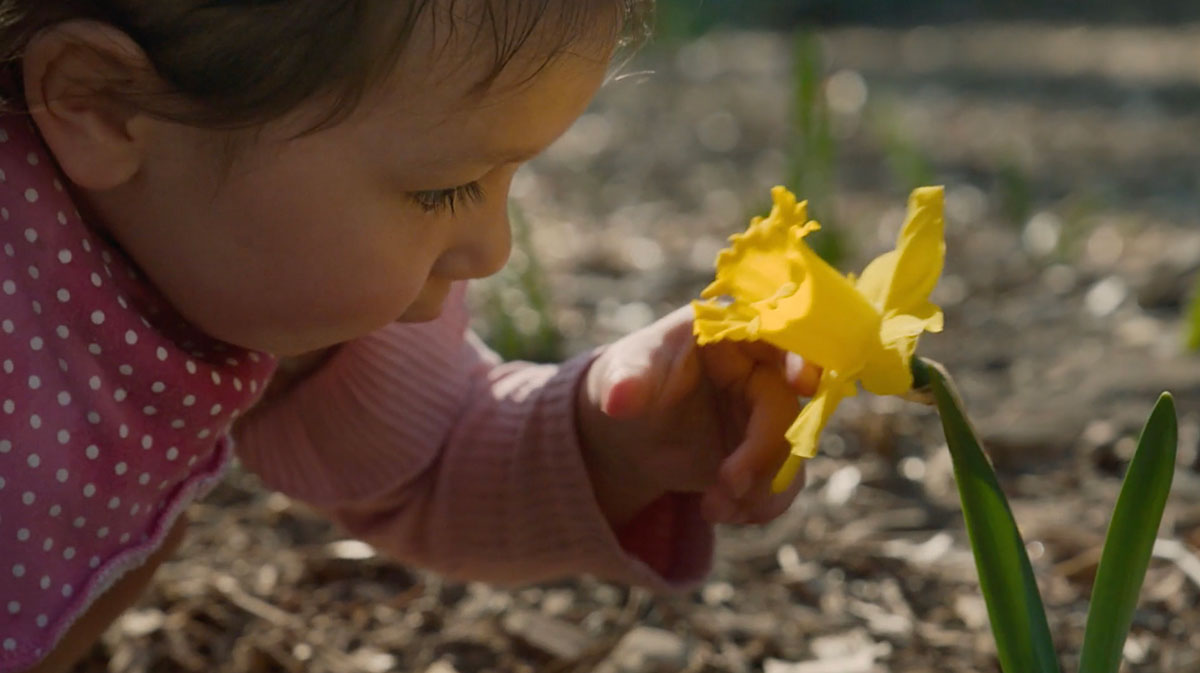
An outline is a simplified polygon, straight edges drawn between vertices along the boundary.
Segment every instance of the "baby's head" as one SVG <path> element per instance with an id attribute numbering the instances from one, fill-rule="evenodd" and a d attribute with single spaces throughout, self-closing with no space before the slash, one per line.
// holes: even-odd
<path id="1" fill-rule="evenodd" d="M 110 233 L 183 315 L 216 337 L 250 348 L 290 354 L 331 345 L 396 321 L 433 318 L 451 281 L 488 275 L 501 267 L 510 249 L 505 199 L 514 170 L 564 131 L 583 110 L 605 76 L 611 57 L 623 41 L 640 38 L 654 0 L 0 0 L 0 48 L 8 49 L 22 88 L 17 92 L 77 195 L 86 217 Z"/>

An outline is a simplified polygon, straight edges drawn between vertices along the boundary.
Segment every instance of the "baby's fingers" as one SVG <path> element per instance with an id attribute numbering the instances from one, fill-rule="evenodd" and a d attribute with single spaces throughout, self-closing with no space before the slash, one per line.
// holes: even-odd
<path id="1" fill-rule="evenodd" d="M 720 481 L 734 500 L 740 500 L 753 491 L 763 488 L 769 489 L 770 482 L 789 454 L 790 446 L 785 437 L 785 432 L 799 414 L 800 404 L 795 394 L 777 370 L 759 365 L 752 372 L 744 391 L 746 405 L 751 409 L 742 440 L 719 468 Z"/>

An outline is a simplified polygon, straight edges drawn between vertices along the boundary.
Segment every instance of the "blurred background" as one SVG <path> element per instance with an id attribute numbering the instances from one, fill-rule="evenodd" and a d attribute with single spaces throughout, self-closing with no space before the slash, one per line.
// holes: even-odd
<path id="1" fill-rule="evenodd" d="M 1200 6 L 1183 0 L 1042 2 L 1030 0 L 661 0 L 658 36 L 621 69 L 571 131 L 518 175 L 512 196 L 517 249 L 503 274 L 474 288 L 478 329 L 504 356 L 553 362 L 635 330 L 696 296 L 712 277 L 713 260 L 725 239 L 767 208 L 770 186 L 783 183 L 807 199 L 826 229 L 815 242 L 824 256 L 848 272 L 892 246 L 913 186 L 946 185 L 949 265 L 934 298 L 947 310 L 947 332 L 922 341 L 921 353 L 945 362 L 957 379 L 1010 496 L 1036 569 L 1066 669 L 1072 671 L 1102 537 L 1138 428 L 1162 389 L 1176 393 L 1182 421 L 1179 471 L 1126 652 L 1126 671 L 1200 670 L 1200 558 L 1200 358 L 1188 350 L 1189 312 L 1200 256 Z M 999 670 L 960 517 L 948 458 L 932 412 L 898 400 L 862 396 L 844 404 L 809 471 L 810 486 L 789 513 L 766 528 L 722 528 L 714 576 L 696 592 L 663 598 L 586 579 L 507 592 L 476 584 L 461 585 L 390 563 L 240 471 L 193 511 L 195 525 L 181 560 L 167 565 L 141 609 L 122 620 L 82 670 L 359 671 L 522 671 L 851 673 Z"/>

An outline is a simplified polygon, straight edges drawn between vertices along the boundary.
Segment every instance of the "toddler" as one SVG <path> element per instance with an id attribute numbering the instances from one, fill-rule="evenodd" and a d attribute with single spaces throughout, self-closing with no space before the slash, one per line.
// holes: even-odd
<path id="1" fill-rule="evenodd" d="M 467 329 L 464 282 L 496 272 L 509 256 L 506 193 L 515 170 L 560 135 L 586 107 L 619 51 L 642 37 L 653 0 L 0 0 L 0 42 L 10 64 L 0 84 L 9 111 L 0 118 L 0 672 L 66 670 L 137 596 L 183 536 L 186 506 L 219 479 L 235 453 L 270 486 L 313 505 L 353 533 L 399 559 L 457 577 L 512 584 L 585 573 L 662 590 L 694 585 L 710 567 L 713 523 L 765 522 L 783 512 L 796 493 L 770 494 L 769 482 L 789 451 L 783 435 L 816 376 L 771 347 L 750 343 L 696 348 L 687 308 L 609 346 L 554 367 L 501 362 Z"/>

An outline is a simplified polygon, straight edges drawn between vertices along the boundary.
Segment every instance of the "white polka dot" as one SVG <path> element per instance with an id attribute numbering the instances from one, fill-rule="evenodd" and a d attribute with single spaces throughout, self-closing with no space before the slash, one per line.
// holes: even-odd
<path id="1" fill-rule="evenodd" d="M 128 345 L 134 345 L 138 342 L 138 337 L 136 333 L 132 330 L 128 330 L 125 335 L 125 340 Z"/>
<path id="2" fill-rule="evenodd" d="M 94 496 L 96 492 L 96 488 L 94 484 L 88 482 L 84 487 L 82 492 L 85 498 L 90 498 Z"/>
<path id="3" fill-rule="evenodd" d="M 36 315 L 42 315 L 42 307 L 40 302 L 35 300 L 31 302 L 31 307 Z M 31 272 L 36 270 L 35 268 L 31 267 Z"/>
<path id="4" fill-rule="evenodd" d="M 36 623 L 39 628 L 44 628 L 48 623 L 48 619 L 46 615 L 40 614 L 36 619 Z"/>
<path id="5" fill-rule="evenodd" d="M 56 218 L 59 223 L 66 226 L 68 220 L 66 214 L 61 211 L 57 211 Z"/>
<path id="6" fill-rule="evenodd" d="M 27 271 L 29 275 L 32 279 L 37 280 L 40 276 L 40 271 L 36 265 L 32 265 L 28 267 Z M 35 312 L 41 312 L 37 311 L 35 308 Z"/>
<path id="7" fill-rule="evenodd" d="M 27 156 L 27 162 L 31 165 L 35 166 L 39 164 L 39 159 L 36 153 L 30 152 Z"/>
<path id="8" fill-rule="evenodd" d="M 193 374 L 193 375 L 197 373 L 197 369 L 196 365 L 193 361 L 189 360 L 185 362 L 185 367 L 189 374 Z"/>
<path id="9" fill-rule="evenodd" d="M 114 466 L 114 471 L 116 475 L 120 476 L 124 475 L 127 471 L 128 467 L 125 462 L 119 462 Z"/>
<path id="10" fill-rule="evenodd" d="M 3 477 L 0 477 L 0 490 L 3 490 L 6 484 L 6 483 Z"/>
<path id="11" fill-rule="evenodd" d="M 196 402 L 196 397 L 190 394 L 183 397 L 182 403 L 184 407 L 189 407 L 193 406 Z"/>
<path id="12" fill-rule="evenodd" d="M 139 476 L 138 480 L 139 484 L 144 486 L 148 484 L 151 478 L 150 474 L 144 472 Z"/>
<path id="13" fill-rule="evenodd" d="M 99 310 L 95 310 L 91 315 L 91 320 L 93 324 L 100 325 L 104 323 L 105 319 L 105 314 Z"/>
<path id="14" fill-rule="evenodd" d="M 151 388 L 152 392 L 156 393 L 160 393 L 165 392 L 166 386 L 162 381 L 157 381 L 152 384 Z"/>
<path id="15" fill-rule="evenodd" d="M 89 567 L 93 569 L 97 568 L 100 564 L 100 558 L 97 556 L 93 556 L 89 561 Z"/>
<path id="16" fill-rule="evenodd" d="M 60 391 L 57 397 L 57 400 L 60 406 L 66 406 L 70 405 L 71 401 L 71 396 L 69 392 L 65 391 Z"/>
<path id="17" fill-rule="evenodd" d="M 32 228 L 27 228 L 24 232 L 24 236 L 28 243 L 35 243 L 38 239 L 38 235 L 36 230 Z"/>
<path id="18" fill-rule="evenodd" d="M 40 463 L 40 456 L 34 452 L 27 457 L 27 463 L 30 468 L 35 468 L 39 467 Z"/>
<path id="19" fill-rule="evenodd" d="M 61 483 L 65 483 L 69 478 L 69 474 L 68 470 L 64 468 L 60 468 L 56 473 L 57 480 Z"/>
<path id="20" fill-rule="evenodd" d="M 114 510 L 119 507 L 121 502 L 119 497 L 113 496 L 108 503 L 108 508 Z M 119 466 L 123 465 L 123 463 L 118 465 Z"/>
<path id="21" fill-rule="evenodd" d="M 123 423 L 118 428 L 118 434 L 120 438 L 124 439 L 129 436 L 130 432 L 128 425 Z"/>
<path id="22" fill-rule="evenodd" d="M 161 346 L 157 348 L 156 353 L 157 358 L 161 361 L 165 361 L 168 357 L 168 352 L 165 348 Z"/>
<path id="23" fill-rule="evenodd" d="M 26 528 L 21 528 L 23 529 L 18 530 L 16 535 L 18 540 L 23 542 L 28 541 L 31 535 L 30 531 Z"/>
<path id="24" fill-rule="evenodd" d="M 121 535 L 119 539 L 119 543 L 123 544 L 127 542 L 131 539 L 131 534 L 127 532 Z"/>
<path id="25" fill-rule="evenodd" d="M 74 547 L 69 547 L 64 549 L 62 555 L 65 560 L 70 560 L 74 558 L 76 551 Z"/>
<path id="26" fill-rule="evenodd" d="M 88 349 L 89 353 L 97 356 L 101 354 L 102 350 L 99 344 L 93 343 L 88 345 Z"/>
<path id="27" fill-rule="evenodd" d="M 123 389 L 118 389 L 114 391 L 113 398 L 115 401 L 120 402 L 125 400 L 127 396 L 127 392 Z"/>
<path id="28" fill-rule="evenodd" d="M 60 288 L 56 293 L 56 297 L 60 303 L 68 303 L 71 297 L 70 292 L 64 288 Z"/>
<path id="29" fill-rule="evenodd" d="M 144 450 L 149 450 L 153 445 L 153 437 L 150 435 L 143 435 L 141 442 L 141 445 Z"/>
<path id="30" fill-rule="evenodd" d="M 42 421 L 41 417 L 37 414 L 32 414 L 30 417 L 30 426 L 34 429 L 40 429 L 42 425 Z"/>
<path id="31" fill-rule="evenodd" d="M 51 517 L 56 518 L 62 513 L 62 509 L 61 505 L 55 504 L 49 509 L 49 513 Z"/>
<path id="32" fill-rule="evenodd" d="M 12 443 L 8 440 L 0 440 L 0 454 L 6 454 L 10 452 L 12 448 Z"/>
<path id="33" fill-rule="evenodd" d="M 211 436 L 212 432 L 210 428 L 204 428 L 195 435 L 199 439 L 206 439 Z"/>
<path id="34" fill-rule="evenodd" d="M 177 459 L 179 454 L 179 450 L 175 447 L 170 447 L 166 453 L 166 459 L 169 461 L 173 461 Z"/>
<path id="35" fill-rule="evenodd" d="M 215 416 L 219 415 L 222 410 L 222 405 L 218 403 L 219 404 L 214 404 L 210 411 L 210 415 Z"/>
<path id="36" fill-rule="evenodd" d="M 15 564 L 12 568 L 12 573 L 14 576 L 19 578 L 24 576 L 26 571 L 23 564 Z"/>
<path id="37" fill-rule="evenodd" d="M 79 516 L 74 520 L 73 524 L 75 528 L 83 528 L 86 524 L 86 517 Z"/>
<path id="38" fill-rule="evenodd" d="M 102 539 L 107 537 L 110 531 L 108 527 L 102 527 L 97 530 L 97 537 Z"/>
<path id="39" fill-rule="evenodd" d="M 28 202 L 33 203 L 37 201 L 39 197 L 38 193 L 34 188 L 30 188 L 25 191 L 25 197 Z"/>
<path id="40" fill-rule="evenodd" d="M 72 260 L 72 254 L 70 250 L 66 249 L 61 249 L 58 253 L 57 257 L 61 264 L 69 264 Z"/>
<path id="41" fill-rule="evenodd" d="M 140 512 L 141 506 L 140 504 L 134 504 L 130 509 L 129 516 L 136 516 Z"/>
<path id="42" fill-rule="evenodd" d="M 102 279 L 98 273 L 93 272 L 90 277 L 90 279 L 93 285 L 98 288 L 102 286 Z"/>
<path id="43" fill-rule="evenodd" d="M 101 420 L 100 413 L 93 411 L 89 411 L 86 417 L 87 417 L 88 422 L 94 425 L 98 425 Z"/>
<path id="44" fill-rule="evenodd" d="M 1 286 L 3 291 L 6 295 L 14 295 L 16 291 L 16 287 L 15 283 L 11 280 L 5 280 Z"/>
<path id="45" fill-rule="evenodd" d="M 73 593 L 73 588 L 70 584 L 65 584 L 62 588 L 61 592 L 64 597 L 70 597 Z"/>
<path id="46" fill-rule="evenodd" d="M 4 650 L 9 651 L 15 651 L 17 645 L 15 639 L 11 638 L 6 638 L 3 642 L 3 646 Z"/>
<path id="47" fill-rule="evenodd" d="M 92 376 L 89 380 L 89 386 L 93 391 L 97 391 L 101 388 L 102 382 L 100 376 Z"/>
<path id="48" fill-rule="evenodd" d="M 64 339 L 69 338 L 70 334 L 69 328 L 65 325 L 58 325 L 56 329 L 56 333 L 59 338 Z"/>
<path id="49" fill-rule="evenodd" d="M 7 605 L 8 612 L 13 615 L 15 615 L 19 613 L 21 609 L 20 603 L 14 600 L 15 601 L 10 601 Z"/>
<path id="50" fill-rule="evenodd" d="M 252 393 L 257 393 L 259 385 L 258 381 L 252 379 L 250 382 L 250 389 Z"/>
<path id="51" fill-rule="evenodd" d="M 186 425 L 185 420 L 176 418 L 178 419 L 173 420 L 171 424 L 171 428 L 178 430 L 184 428 Z"/>
<path id="52" fill-rule="evenodd" d="M 93 460 L 97 459 L 99 455 L 99 448 L 95 445 L 89 445 L 84 452 L 89 459 Z"/>
<path id="53" fill-rule="evenodd" d="M 40 337 L 36 337 L 30 338 L 30 346 L 31 350 L 36 351 L 41 351 L 44 345 L 44 340 Z"/>
<path id="54" fill-rule="evenodd" d="M 211 378 L 214 384 L 219 385 L 221 382 L 221 377 L 217 371 L 211 371 Z"/>
<path id="55" fill-rule="evenodd" d="M 27 491 L 22 494 L 22 502 L 27 506 L 33 505 L 36 500 L 36 497 L 34 493 L 30 491 Z"/>
<path id="56" fill-rule="evenodd" d="M 69 431 L 65 429 L 61 429 L 57 434 L 57 440 L 61 445 L 65 445 L 69 443 L 71 435 Z"/>
<path id="57" fill-rule="evenodd" d="M 133 373 L 133 369 L 131 365 L 127 364 L 123 364 L 118 367 L 118 371 L 125 376 L 131 376 Z"/>

